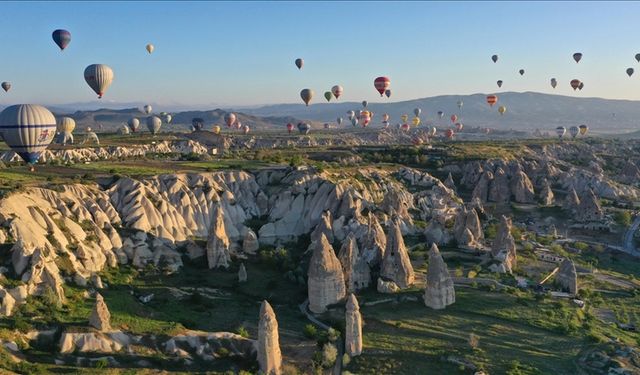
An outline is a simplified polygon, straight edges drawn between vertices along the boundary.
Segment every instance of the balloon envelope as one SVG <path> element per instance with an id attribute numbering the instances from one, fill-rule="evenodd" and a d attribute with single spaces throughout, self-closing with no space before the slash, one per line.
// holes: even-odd
<path id="1" fill-rule="evenodd" d="M 295 64 L 300 70 L 303 67 L 304 63 L 303 59 L 302 58 L 298 58 L 295 60 Z"/>
<path id="2" fill-rule="evenodd" d="M 486 98 L 487 103 L 492 107 L 498 101 L 498 97 L 495 95 L 488 95 Z"/>
<path id="3" fill-rule="evenodd" d="M 417 117 L 419 117 L 421 113 L 421 109 L 419 108 L 415 108 L 414 111 L 414 115 Z"/>
<path id="4" fill-rule="evenodd" d="M 147 44 L 146 47 L 147 52 L 150 54 L 154 51 L 155 48 L 153 44 Z"/>
<path id="5" fill-rule="evenodd" d="M 496 63 L 498 59 L 498 55 L 492 55 L 492 56 L 491 58 L 494 63 Z"/>
<path id="6" fill-rule="evenodd" d="M 56 128 L 57 132 L 63 133 L 67 132 L 72 133 L 76 126 L 76 123 L 74 119 L 70 117 L 61 117 L 57 122 L 57 126 Z"/>
<path id="7" fill-rule="evenodd" d="M 332 87 L 331 91 L 334 97 L 337 99 L 342 95 L 343 91 L 343 90 L 342 86 L 338 85 L 336 85 Z"/>
<path id="8" fill-rule="evenodd" d="M 112 69 L 108 66 L 103 64 L 92 64 L 87 67 L 84 72 L 84 76 L 85 80 L 89 86 L 93 89 L 96 94 L 98 94 L 98 98 L 102 98 L 103 95 L 112 83 L 114 76 Z"/>
<path id="9" fill-rule="evenodd" d="M 67 47 L 71 40 L 71 34 L 69 31 L 62 29 L 58 29 L 53 32 L 52 35 L 53 40 L 60 49 L 60 50 L 64 50 Z"/>
<path id="10" fill-rule="evenodd" d="M 579 133 L 579 128 L 576 126 L 572 126 L 569 128 L 569 132 L 572 138 L 575 138 Z"/>
<path id="11" fill-rule="evenodd" d="M 498 112 L 502 115 L 506 112 L 507 108 L 505 106 L 501 106 L 498 108 Z"/>
<path id="12" fill-rule="evenodd" d="M 150 105 L 145 105 L 143 108 L 144 113 L 149 114 L 152 112 L 152 106 Z"/>
<path id="13" fill-rule="evenodd" d="M 503 82 L 502 80 L 498 80 L 497 82 L 497 86 L 500 88 L 502 86 Z"/>
<path id="14" fill-rule="evenodd" d="M 437 114 L 438 115 L 440 119 L 442 119 L 444 115 L 444 112 L 442 111 L 438 111 Z"/>
<path id="15" fill-rule="evenodd" d="M 580 135 L 584 135 L 586 134 L 588 130 L 588 126 L 583 124 L 584 125 L 580 125 L 579 128 Z"/>
<path id="16" fill-rule="evenodd" d="M 519 72 L 519 73 L 521 76 L 524 75 L 525 72 L 524 69 L 520 69 Z"/>
<path id="17" fill-rule="evenodd" d="M 227 126 L 230 127 L 236 122 L 236 115 L 233 113 L 228 113 L 224 115 L 224 120 Z"/>
<path id="18" fill-rule="evenodd" d="M 577 52 L 579 53 L 573 53 L 573 59 L 577 62 L 575 63 L 579 63 L 582 57 L 582 53 Z"/>
<path id="19" fill-rule="evenodd" d="M 302 99 L 306 106 L 308 106 L 312 99 L 314 95 L 314 93 L 312 90 L 308 89 L 303 89 L 302 91 L 301 89 L 300 95 L 301 99 Z"/>
<path id="20" fill-rule="evenodd" d="M 36 162 L 42 153 L 48 146 L 55 136 L 57 124 L 55 118 L 51 112 L 43 106 L 30 104 L 20 104 L 7 107 L 0 114 L 0 133 L 9 147 L 26 162 L 32 164 Z"/>
<path id="21" fill-rule="evenodd" d="M 134 117 L 134 118 L 129 119 L 127 123 L 129 127 L 132 132 L 136 132 L 139 127 L 140 123 L 139 119 L 138 119 Z"/>
<path id="22" fill-rule="evenodd" d="M 414 117 L 412 120 L 412 125 L 414 126 L 418 126 L 421 122 L 420 118 L 418 117 Z"/>
<path id="23" fill-rule="evenodd" d="M 376 90 L 380 93 L 380 96 L 383 96 L 386 90 L 389 89 L 390 85 L 390 80 L 388 77 L 380 76 L 382 77 L 377 77 L 374 81 L 374 86 Z"/>
<path id="24" fill-rule="evenodd" d="M 550 83 L 552 87 L 552 88 L 556 88 L 557 84 L 557 80 L 555 78 L 551 78 Z"/>
<path id="25" fill-rule="evenodd" d="M 324 96 L 328 103 L 331 99 L 333 95 L 332 92 L 328 91 L 327 90 L 324 94 Z"/>
<path id="26" fill-rule="evenodd" d="M 392 93 L 390 89 L 386 89 L 388 90 L 385 90 L 385 95 L 388 99 L 390 97 Z"/>
<path id="27" fill-rule="evenodd" d="M 157 134 L 160 128 L 161 128 L 162 122 L 160 118 L 156 116 L 149 116 L 146 121 L 148 129 L 153 135 Z"/>
<path id="28" fill-rule="evenodd" d="M 634 69 L 632 68 L 627 68 L 626 71 L 627 74 L 630 78 L 633 75 L 634 71 Z"/>
<path id="29" fill-rule="evenodd" d="M 581 82 L 577 79 L 574 79 L 570 81 L 570 85 L 574 90 L 578 89 L 579 86 Z"/>
<path id="30" fill-rule="evenodd" d="M 560 139 L 561 138 L 562 138 L 566 132 L 566 128 L 562 126 L 560 126 L 556 128 L 556 133 Z"/>
<path id="31" fill-rule="evenodd" d="M 5 90 L 3 91 L 8 92 L 10 90 L 11 86 L 12 85 L 8 82 L 2 82 L 1 87 Z"/>
<path id="32" fill-rule="evenodd" d="M 196 117 L 198 118 L 192 118 L 192 126 L 195 131 L 199 131 L 203 129 L 205 124 L 205 122 L 203 118 Z"/>
<path id="33" fill-rule="evenodd" d="M 464 126 L 463 124 L 458 122 L 458 123 L 455 124 L 455 127 L 457 132 L 461 132 L 462 131 Z"/>
<path id="34" fill-rule="evenodd" d="M 635 60 L 636 58 L 637 62 L 640 62 L 640 53 L 639 53 L 635 55 Z"/>

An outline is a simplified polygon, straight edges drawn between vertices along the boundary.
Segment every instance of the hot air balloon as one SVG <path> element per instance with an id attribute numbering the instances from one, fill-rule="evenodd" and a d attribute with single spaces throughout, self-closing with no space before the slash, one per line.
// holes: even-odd
<path id="1" fill-rule="evenodd" d="M 574 79 L 570 81 L 570 85 L 574 90 L 578 89 L 579 86 L 581 82 L 577 79 Z"/>
<path id="2" fill-rule="evenodd" d="M 408 119 L 408 115 L 404 114 L 400 116 L 401 119 L 403 123 L 406 123 Z"/>
<path id="3" fill-rule="evenodd" d="M 487 103 L 492 107 L 498 101 L 498 97 L 495 95 L 488 95 L 486 98 Z"/>
<path id="4" fill-rule="evenodd" d="M 153 135 L 157 134 L 160 128 L 161 128 L 162 122 L 160 118 L 156 116 L 150 116 L 146 118 L 146 123 L 149 130 Z"/>
<path id="5" fill-rule="evenodd" d="M 304 89 L 300 92 L 300 96 L 307 107 L 308 106 L 312 99 L 314 95 L 314 93 L 312 90 L 308 89 Z"/>
<path id="6" fill-rule="evenodd" d="M 153 109 L 151 105 L 147 105 L 143 106 L 143 111 L 145 114 L 149 114 L 151 113 Z"/>
<path id="7" fill-rule="evenodd" d="M 501 106 L 498 108 L 498 112 L 502 115 L 504 115 L 505 111 L 506 113 L 507 108 L 505 106 Z"/>
<path id="8" fill-rule="evenodd" d="M 324 94 L 324 96 L 328 103 L 329 101 L 330 103 L 330 101 L 333 96 L 333 95 L 330 91 L 326 91 Z"/>
<path id="9" fill-rule="evenodd" d="M 630 78 L 633 75 L 634 71 L 634 69 L 632 68 L 627 68 L 626 71 L 627 74 Z"/>
<path id="10" fill-rule="evenodd" d="M 382 97 L 387 89 L 389 89 L 390 85 L 390 80 L 388 77 L 380 76 L 382 77 L 377 77 L 374 81 L 374 85 L 375 89 L 379 92 L 381 97 Z"/>
<path id="11" fill-rule="evenodd" d="M 164 116 L 164 119 L 167 124 L 170 124 L 173 118 L 171 114 L 168 114 Z"/>
<path id="12" fill-rule="evenodd" d="M 573 140 L 579 133 L 579 128 L 576 126 L 572 126 L 569 128 L 569 132 Z"/>
<path id="13" fill-rule="evenodd" d="M 451 129 L 447 129 L 445 132 L 445 136 L 447 139 L 451 139 L 453 138 L 455 134 L 453 130 Z"/>
<path id="14" fill-rule="evenodd" d="M 203 118 L 202 118 L 197 117 L 192 119 L 192 126 L 195 132 L 196 131 L 200 131 L 204 128 L 205 122 Z"/>
<path id="15" fill-rule="evenodd" d="M 336 121 L 339 126 L 342 124 L 343 120 L 343 119 L 342 117 L 338 117 Z"/>
<path id="16" fill-rule="evenodd" d="M 71 40 L 71 34 L 69 31 L 61 29 L 60 29 L 53 31 L 52 36 L 53 40 L 60 49 L 60 50 L 64 50 L 67 47 Z"/>
<path id="17" fill-rule="evenodd" d="M 577 62 L 575 63 L 579 63 L 582 57 L 582 53 L 577 52 L 579 53 L 573 53 L 573 59 Z"/>
<path id="18" fill-rule="evenodd" d="M 586 135 L 586 134 L 588 130 L 588 126 L 583 124 L 584 125 L 580 125 L 579 128 L 580 135 Z"/>
<path id="19" fill-rule="evenodd" d="M 303 59 L 302 58 L 298 58 L 295 60 L 295 64 L 300 70 L 303 67 L 304 63 Z"/>
<path id="20" fill-rule="evenodd" d="M 498 59 L 498 55 L 492 55 L 491 58 L 494 63 L 496 63 Z"/>
<path id="21" fill-rule="evenodd" d="M 425 142 L 418 136 L 414 136 L 413 138 L 412 136 L 412 141 L 413 145 L 418 146 L 422 145 Z"/>
<path id="22" fill-rule="evenodd" d="M 243 125 L 242 124 L 239 119 L 235 122 L 235 126 L 233 126 L 237 129 L 241 129 Z"/>
<path id="23" fill-rule="evenodd" d="M 323 125 L 324 129 L 328 129 L 330 128 L 330 124 L 328 123 L 324 123 Z"/>
<path id="24" fill-rule="evenodd" d="M 2 82 L 1 87 L 5 90 L 3 91 L 8 92 L 10 90 L 11 86 L 12 85 L 8 82 Z"/>
<path id="25" fill-rule="evenodd" d="M 220 134 L 221 130 L 221 127 L 219 125 L 215 125 L 213 128 L 213 133 L 216 134 Z"/>
<path id="26" fill-rule="evenodd" d="M 420 118 L 418 117 L 414 117 L 412 120 L 412 125 L 414 126 L 418 126 L 421 122 Z"/>
<path id="27" fill-rule="evenodd" d="M 461 132 L 463 130 L 464 126 L 462 123 L 459 122 L 455 124 L 455 128 L 457 132 Z"/>
<path id="28" fill-rule="evenodd" d="M 242 130 L 244 134 L 248 134 L 250 130 L 250 127 L 248 125 L 244 125 L 242 129 Z"/>
<path id="29" fill-rule="evenodd" d="M 410 128 L 409 124 L 404 123 L 404 124 L 401 125 L 401 130 L 407 132 L 411 129 Z"/>
<path id="30" fill-rule="evenodd" d="M 559 139 L 563 139 L 562 138 L 566 132 L 566 128 L 562 126 L 558 126 L 556 129 L 556 134 L 558 135 Z"/>
<path id="31" fill-rule="evenodd" d="M 349 120 L 353 119 L 355 116 L 355 112 L 352 110 L 348 111 L 347 112 L 347 113 Z"/>
<path id="32" fill-rule="evenodd" d="M 236 115 L 233 113 L 228 113 L 224 115 L 224 120 L 227 126 L 230 127 L 236 122 Z"/>
<path id="33" fill-rule="evenodd" d="M 358 123 L 358 119 L 356 117 L 352 117 L 354 118 L 351 118 L 351 123 L 354 128 Z"/>
<path id="34" fill-rule="evenodd" d="M 302 134 L 308 134 L 311 128 L 310 124 L 301 122 L 297 124 L 299 125 L 298 126 L 299 132 Z"/>
<path id="35" fill-rule="evenodd" d="M 150 54 L 154 51 L 155 48 L 153 44 L 147 44 L 146 47 L 147 52 Z"/>
<path id="36" fill-rule="evenodd" d="M 452 123 L 455 123 L 456 122 L 458 118 L 457 115 L 453 114 L 455 115 L 451 115 L 450 119 Z"/>
<path id="37" fill-rule="evenodd" d="M 9 106 L 0 113 L 0 132 L 8 146 L 26 162 L 30 164 L 36 163 L 42 153 L 48 146 L 54 138 L 56 131 L 56 120 L 53 114 L 43 106 L 31 104 L 21 104 Z"/>
<path id="38" fill-rule="evenodd" d="M 390 89 L 386 89 L 388 90 L 385 90 L 385 95 L 388 99 L 391 96 L 392 92 Z"/>
<path id="39" fill-rule="evenodd" d="M 463 101 L 461 100 L 460 99 L 457 103 L 458 108 L 461 109 L 462 109 L 463 105 Z"/>
<path id="40" fill-rule="evenodd" d="M 368 101 L 365 100 L 361 102 L 361 103 L 364 109 L 365 108 L 366 108 L 368 104 Z"/>
<path id="41" fill-rule="evenodd" d="M 635 55 L 635 60 L 636 58 L 637 62 L 640 62 L 640 53 L 639 53 Z"/>
<path id="42" fill-rule="evenodd" d="M 414 111 L 414 115 L 417 117 L 419 117 L 421 113 L 422 112 L 420 108 L 415 108 Z"/>
<path id="43" fill-rule="evenodd" d="M 122 125 L 117 131 L 118 134 L 123 135 L 128 135 L 130 134 L 130 130 L 128 126 L 126 125 Z"/>
<path id="44" fill-rule="evenodd" d="M 331 91 L 334 97 L 337 99 L 342 95 L 343 91 L 343 90 L 342 86 L 338 85 L 336 85 L 332 87 Z"/>
<path id="45" fill-rule="evenodd" d="M 84 72 L 84 76 L 85 80 L 89 86 L 93 89 L 96 94 L 98 94 L 98 98 L 102 98 L 103 95 L 112 83 L 114 76 L 112 69 L 106 65 L 102 64 L 92 64 L 87 67 Z"/>
<path id="46" fill-rule="evenodd" d="M 498 80 L 497 83 L 497 85 L 500 89 L 501 87 L 503 82 L 502 80 Z"/>
<path id="47" fill-rule="evenodd" d="M 579 90 L 581 91 L 584 87 L 584 82 L 580 82 L 579 86 L 578 87 Z"/>
<path id="48" fill-rule="evenodd" d="M 431 127 L 428 132 L 428 136 L 430 137 L 434 137 L 436 135 L 437 131 L 438 130 L 434 127 Z"/>
<path id="49" fill-rule="evenodd" d="M 357 110 L 355 113 L 355 116 L 358 120 L 361 116 L 363 111 L 361 110 Z"/>
<path id="50" fill-rule="evenodd" d="M 551 78 L 550 82 L 552 87 L 553 88 L 555 89 L 557 85 L 557 80 L 555 78 Z"/>
<path id="51" fill-rule="evenodd" d="M 140 123 L 140 122 L 137 118 L 133 117 L 134 118 L 129 119 L 127 123 L 131 131 L 135 133 L 139 127 Z"/>
<path id="52" fill-rule="evenodd" d="M 521 76 L 524 75 L 525 72 L 524 69 L 520 69 L 519 72 L 519 73 Z"/>
<path id="53" fill-rule="evenodd" d="M 489 128 L 485 128 L 484 130 L 485 134 L 489 134 L 491 131 L 491 129 Z"/>
<path id="54" fill-rule="evenodd" d="M 438 115 L 440 119 L 442 119 L 444 115 L 444 112 L 442 111 L 438 111 L 437 114 Z"/>
<path id="55" fill-rule="evenodd" d="M 59 142 L 63 145 L 69 143 L 73 143 L 73 137 L 72 133 L 76 126 L 75 120 L 70 117 L 62 117 L 57 121 L 57 125 L 56 129 L 59 134 L 60 132 Z"/>
<path id="56" fill-rule="evenodd" d="M 290 133 L 291 133 L 294 128 L 294 125 L 292 123 L 288 123 L 286 126 L 289 134 Z"/>
<path id="57" fill-rule="evenodd" d="M 384 122 L 388 122 L 390 118 L 390 115 L 388 113 L 384 113 L 382 116 L 383 123 Z"/>

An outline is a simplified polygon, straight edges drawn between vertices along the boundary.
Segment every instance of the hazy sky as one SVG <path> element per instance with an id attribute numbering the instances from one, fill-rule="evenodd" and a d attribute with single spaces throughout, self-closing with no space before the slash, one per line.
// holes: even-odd
<path id="1" fill-rule="evenodd" d="M 322 93 L 337 83 L 344 87 L 343 101 L 381 100 L 373 87 L 373 79 L 381 74 L 392 78 L 393 101 L 445 94 L 467 94 L 481 92 L 528 91 L 611 98 L 640 99 L 640 66 L 633 57 L 639 52 L 638 23 L 640 3 L 632 2 L 354 2 L 128 2 L 0 3 L 2 46 L 0 61 L 0 81 L 10 81 L 13 87 L 9 93 L 0 92 L 0 104 L 31 103 L 54 104 L 99 101 L 83 80 L 84 67 L 93 63 L 105 63 L 114 69 L 115 79 L 102 101 L 140 102 L 207 107 L 211 105 L 235 106 L 274 103 L 298 103 L 300 89 L 311 88 L 317 93 L 314 102 L 324 101 Z M 62 53 L 52 41 L 51 32 L 59 27 L 72 32 L 72 43 Z M 583 80 L 586 87 L 580 92 L 574 92 L 568 84 L 573 77 Z M 305 58 L 305 66 L 300 72 L 294 65 L 296 57 Z M 572 54 L 579 51 L 585 55 L 579 65 L 573 61 Z M 144 46 L 150 42 L 156 46 L 155 53 L 148 55 Z M 637 73 L 630 78 L 624 72 L 629 67 L 636 67 Z M 548 83 L 552 76 L 560 82 L 554 91 Z M 496 65 L 489 59 L 493 53 L 501 57 Z M 496 87 L 497 79 L 505 81 L 501 90 Z M 516 72 L 521 68 L 527 70 L 523 78 Z"/>

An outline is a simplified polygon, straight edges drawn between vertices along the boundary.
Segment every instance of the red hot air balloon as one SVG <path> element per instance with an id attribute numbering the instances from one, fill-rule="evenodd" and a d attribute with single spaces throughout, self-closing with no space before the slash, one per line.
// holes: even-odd
<path id="1" fill-rule="evenodd" d="M 447 129 L 445 132 L 445 137 L 449 139 L 452 139 L 455 134 L 453 130 L 451 129 Z"/>
<path id="2" fill-rule="evenodd" d="M 288 123 L 286 126 L 289 134 L 290 133 L 293 131 L 294 127 L 295 126 L 291 123 Z"/>
<path id="3" fill-rule="evenodd" d="M 488 95 L 486 98 L 487 103 L 492 107 L 498 101 L 498 97 L 495 95 Z"/>
<path id="4" fill-rule="evenodd" d="M 458 118 L 457 115 L 454 114 L 453 116 L 452 114 L 450 118 L 452 123 L 455 123 L 456 122 Z"/>
<path id="5" fill-rule="evenodd" d="M 581 81 L 577 79 L 574 79 L 570 81 L 570 83 L 571 87 L 575 90 L 574 91 L 579 88 Z"/>
<path id="6" fill-rule="evenodd" d="M 374 85 L 375 89 L 379 92 L 381 97 L 384 95 L 386 90 L 389 89 L 390 85 L 390 79 L 387 77 L 381 76 L 383 77 L 379 77 L 374 80 Z"/>

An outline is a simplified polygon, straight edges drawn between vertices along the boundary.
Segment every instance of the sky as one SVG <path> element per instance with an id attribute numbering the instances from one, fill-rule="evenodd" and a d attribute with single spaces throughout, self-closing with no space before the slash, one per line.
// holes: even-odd
<path id="1" fill-rule="evenodd" d="M 302 103 L 299 93 L 305 87 L 315 91 L 314 103 L 324 101 L 323 93 L 338 83 L 345 88 L 340 101 L 398 101 L 448 94 L 497 93 L 504 91 L 531 91 L 577 96 L 640 100 L 640 65 L 633 56 L 640 51 L 637 26 L 640 2 L 452 2 L 383 1 L 325 2 L 237 2 L 152 2 L 0 2 L 2 49 L 0 60 L 0 81 L 10 81 L 13 87 L 8 93 L 0 92 L 0 104 L 35 103 L 54 106 L 72 103 L 152 103 L 168 109 L 189 108 L 237 107 L 282 103 Z M 116 78 L 100 101 L 83 79 L 84 67 L 94 63 L 108 64 Z M 50 37 L 53 29 L 69 29 L 73 38 L 68 48 L 61 52 Z M 384 75 L 391 79 L 392 98 L 381 98 L 372 85 L 375 77 Z M 583 91 L 573 92 L 568 82 L 576 77 L 585 83 Z M 300 56 L 306 61 L 302 71 L 296 68 L 293 61 Z M 583 59 L 578 65 L 571 59 L 574 52 L 583 52 Z M 144 48 L 148 42 L 156 47 L 150 56 Z M 624 71 L 630 66 L 638 70 L 631 78 Z M 554 91 L 548 81 L 555 76 L 559 85 Z M 492 54 L 499 54 L 498 64 L 491 61 Z M 505 81 L 500 90 L 495 83 L 498 79 Z M 525 68 L 524 77 L 517 73 Z"/>

